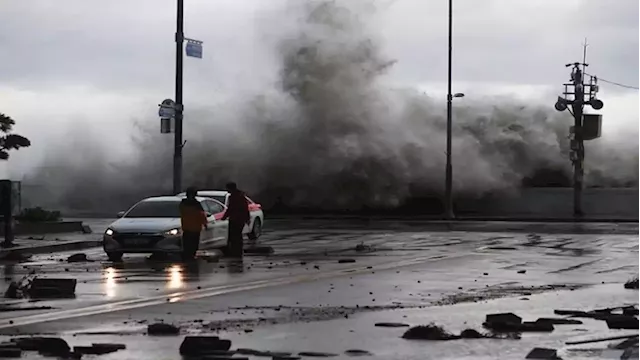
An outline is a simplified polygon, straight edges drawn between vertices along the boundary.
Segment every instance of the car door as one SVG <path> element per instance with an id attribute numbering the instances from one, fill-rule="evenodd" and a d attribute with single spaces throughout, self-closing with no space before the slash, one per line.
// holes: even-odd
<path id="1" fill-rule="evenodd" d="M 213 241 L 215 238 L 215 218 L 213 210 L 216 210 L 211 208 L 207 200 L 201 202 L 202 207 L 206 214 L 207 218 L 207 228 L 202 230 L 200 242 L 205 243 Z"/>
<path id="2" fill-rule="evenodd" d="M 246 234 L 250 233 L 252 231 L 252 227 L 254 223 L 256 216 L 257 216 L 255 204 L 249 197 L 245 196 L 245 197 L 249 211 L 250 216 L 250 220 L 249 224 L 246 224 L 244 228 L 243 233 Z"/>
<path id="3" fill-rule="evenodd" d="M 250 218 L 251 220 L 249 224 L 245 224 L 242 233 L 245 234 L 249 233 L 251 230 L 250 226 L 251 226 L 253 218 L 251 217 L 252 215 L 250 214 Z M 229 199 L 230 195 L 228 192 L 225 197 L 225 207 L 228 207 L 229 203 Z M 226 225 L 226 226 L 228 230 L 228 221 Z M 248 202 L 248 200 L 250 199 L 246 198 Z"/>
<path id="4" fill-rule="evenodd" d="M 224 214 L 225 208 L 222 204 L 214 200 L 206 200 L 208 208 L 209 208 L 212 215 L 213 220 L 213 224 L 211 226 L 213 230 L 213 241 L 226 241 L 227 237 L 228 229 L 228 220 L 223 220 L 221 219 Z"/>

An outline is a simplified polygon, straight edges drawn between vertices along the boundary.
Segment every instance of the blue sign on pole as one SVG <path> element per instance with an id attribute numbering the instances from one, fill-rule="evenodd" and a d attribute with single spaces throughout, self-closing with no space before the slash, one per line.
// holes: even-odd
<path id="1" fill-rule="evenodd" d="M 186 39 L 187 40 L 186 49 L 186 55 L 190 57 L 200 58 L 201 60 L 203 50 L 201 41 Z"/>

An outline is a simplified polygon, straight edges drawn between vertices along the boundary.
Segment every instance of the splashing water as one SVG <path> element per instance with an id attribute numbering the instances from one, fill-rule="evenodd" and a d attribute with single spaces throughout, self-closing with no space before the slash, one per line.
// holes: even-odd
<path id="1" fill-rule="evenodd" d="M 236 127 L 215 128 L 204 121 L 211 113 L 208 109 L 187 109 L 185 116 L 191 122 L 184 135 L 190 140 L 184 155 L 184 184 L 217 189 L 232 178 L 245 190 L 269 206 L 278 200 L 290 205 L 332 209 L 359 209 L 363 207 L 396 207 L 413 197 L 436 196 L 442 193 L 445 159 L 446 123 L 443 105 L 415 90 L 394 88 L 384 83 L 384 74 L 395 62 L 383 55 L 367 23 L 369 9 L 342 6 L 334 1 L 314 1 L 303 4 L 304 16 L 293 33 L 283 39 L 278 50 L 281 56 L 280 90 L 241 99 L 230 120 Z M 466 107 L 454 109 L 453 157 L 456 194 L 462 198 L 518 189 L 523 181 L 543 169 L 557 172 L 566 178 L 571 171 L 568 159 L 568 116 L 549 109 L 524 106 L 516 102 L 494 106 L 465 101 Z M 129 159 L 109 159 L 104 150 L 87 141 L 62 150 L 67 155 L 79 148 L 95 150 L 83 153 L 83 158 L 44 159 L 48 169 L 55 169 L 48 175 L 49 193 L 59 195 L 52 199 L 68 208 L 87 209 L 120 209 L 143 197 L 165 193 L 171 188 L 172 144 L 158 134 L 153 121 L 154 128 L 140 126 L 133 141 L 139 151 Z M 599 146 L 592 155 L 601 165 L 615 155 L 625 171 L 614 171 L 591 164 L 588 180 L 605 185 L 638 184 L 637 161 L 618 153 L 612 155 L 607 146 Z"/>

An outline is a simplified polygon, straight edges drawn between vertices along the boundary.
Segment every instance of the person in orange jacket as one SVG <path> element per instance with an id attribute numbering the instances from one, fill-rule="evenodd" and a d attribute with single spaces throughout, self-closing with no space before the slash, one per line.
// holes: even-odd
<path id="1" fill-rule="evenodd" d="M 230 181 L 226 186 L 227 191 L 230 193 L 228 202 L 228 206 L 221 220 L 229 219 L 227 246 L 228 252 L 231 257 L 236 257 L 241 258 L 243 255 L 243 236 L 242 232 L 245 225 L 250 223 L 250 214 L 246 197 L 244 193 L 238 189 L 236 183 Z"/>
<path id="2" fill-rule="evenodd" d="M 182 232 L 183 254 L 183 260 L 187 261 L 194 259 L 199 247 L 200 235 L 203 228 L 207 229 L 207 217 L 205 212 L 200 203 L 196 198 L 197 194 L 197 190 L 193 187 L 189 187 L 186 191 L 186 198 L 182 200 L 179 206 L 180 210 Z"/>

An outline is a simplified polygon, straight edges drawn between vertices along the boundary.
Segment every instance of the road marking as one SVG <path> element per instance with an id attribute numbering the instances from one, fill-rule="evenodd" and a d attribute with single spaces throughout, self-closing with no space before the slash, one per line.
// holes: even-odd
<path id="1" fill-rule="evenodd" d="M 151 306 L 199 299 L 237 292 L 304 282 L 314 281 L 333 277 L 358 274 L 372 271 L 370 265 L 340 269 L 308 275 L 290 276 L 283 276 L 278 278 L 252 281 L 247 283 L 224 285 L 203 289 L 178 292 L 141 299 L 125 300 L 106 304 L 94 305 L 81 308 L 64 310 L 9 319 L 0 319 L 0 329 L 4 329 L 60 320 L 82 317 Z M 428 260 L 437 261 L 463 257 L 470 254 L 462 254 L 445 257 L 432 256 L 424 256 L 374 265 L 376 270 L 386 270 L 420 264 Z"/>

